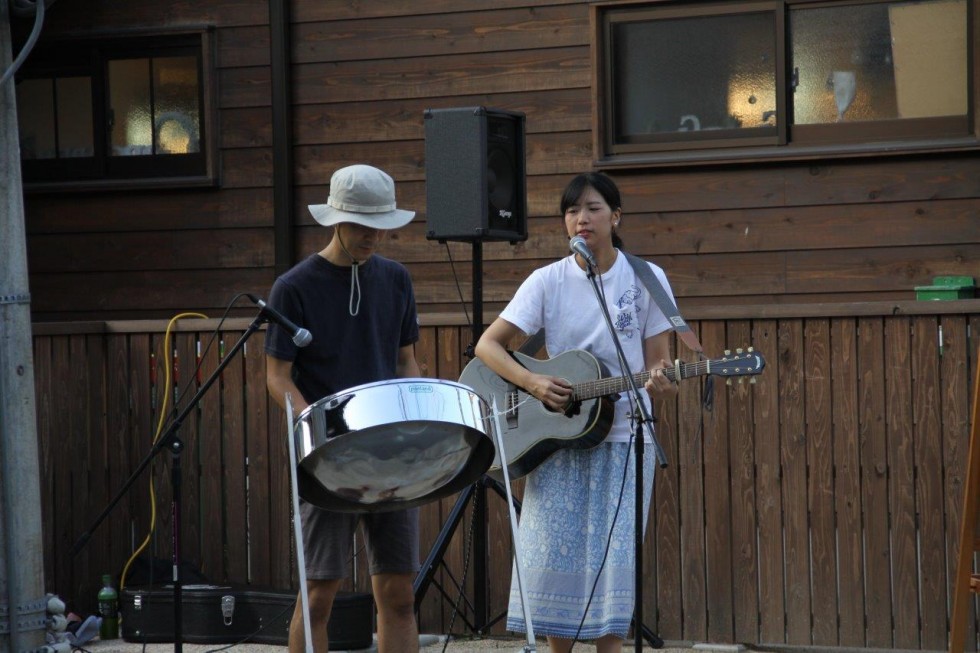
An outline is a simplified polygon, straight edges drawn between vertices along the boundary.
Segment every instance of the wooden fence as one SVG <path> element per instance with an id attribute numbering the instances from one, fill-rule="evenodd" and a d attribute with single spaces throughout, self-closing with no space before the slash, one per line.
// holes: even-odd
<path id="1" fill-rule="evenodd" d="M 675 403 L 657 406 L 659 437 L 670 464 L 657 473 L 654 511 L 645 543 L 644 624 L 668 640 L 936 650 L 946 647 L 969 431 L 969 405 L 980 331 L 980 301 L 711 308 L 689 313 L 690 321 L 710 356 L 749 345 L 764 354 L 768 365 L 756 384 L 716 385 L 712 412 L 699 408 L 703 381 L 685 381 Z M 35 324 L 34 353 L 44 526 L 46 588 L 65 597 L 76 612 L 93 611 L 101 573 L 118 574 L 149 532 L 153 556 L 170 559 L 172 529 L 169 449 L 161 452 L 75 556 L 70 551 L 153 447 L 154 437 L 174 414 L 173 397 L 186 401 L 240 337 L 250 321 L 226 322 L 212 344 L 216 320 L 181 320 L 167 337 L 165 322 Z M 198 566 L 210 581 L 295 588 L 284 415 L 268 400 L 264 380 L 263 335 L 260 330 L 234 359 L 177 431 L 183 444 L 182 558 Z M 473 598 L 473 561 L 464 570 L 472 524 L 464 516 L 419 612 L 422 632 L 446 632 L 459 595 L 452 583 L 467 578 L 453 631 L 465 632 Z M 472 338 L 469 325 L 425 315 L 417 355 L 423 375 L 455 381 L 466 360 L 463 351 Z M 488 602 L 493 617 L 505 609 L 510 575 L 510 537 L 505 503 L 488 491 Z M 457 499 L 452 497 L 423 506 L 422 551 L 429 552 Z M 977 621 L 973 609 L 967 647 L 977 649 Z M 359 564 L 355 590 L 367 588 L 367 578 Z"/>

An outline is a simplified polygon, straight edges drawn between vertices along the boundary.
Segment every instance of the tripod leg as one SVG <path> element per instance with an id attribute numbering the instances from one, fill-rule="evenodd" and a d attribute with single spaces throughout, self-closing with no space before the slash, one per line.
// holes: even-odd
<path id="1" fill-rule="evenodd" d="M 444 554 L 448 548 L 452 537 L 476 488 L 476 484 L 472 484 L 462 491 L 426 559 L 423 563 L 413 585 L 416 611 L 420 608 L 422 600 L 432 581 L 438 565 L 442 563 Z"/>
<path id="2" fill-rule="evenodd" d="M 654 633 L 645 625 L 641 623 L 641 631 L 643 639 L 645 639 L 651 648 L 659 649 L 664 647 L 664 640 Z M 635 618 L 630 626 L 635 627 Z"/>

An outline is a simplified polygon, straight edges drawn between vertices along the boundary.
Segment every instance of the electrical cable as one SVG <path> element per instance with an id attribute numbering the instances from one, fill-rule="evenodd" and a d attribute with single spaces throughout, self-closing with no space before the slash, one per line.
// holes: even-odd
<path id="1" fill-rule="evenodd" d="M 171 378 L 171 372 L 173 360 L 173 353 L 170 347 L 170 334 L 175 323 L 180 319 L 189 317 L 208 318 L 203 313 L 180 313 L 171 318 L 166 328 L 163 348 L 165 356 L 170 354 L 170 359 L 166 361 L 164 366 L 165 374 L 165 381 L 163 397 L 163 403 L 160 408 L 159 418 L 156 431 L 151 443 L 155 445 L 162 433 L 164 425 L 164 417 L 167 412 L 167 404 L 170 398 Z M 148 546 L 155 528 L 156 520 L 156 495 L 152 478 L 152 467 L 151 465 L 150 498 L 150 520 L 149 529 L 144 540 L 136 549 L 124 565 L 120 578 L 120 591 L 125 588 L 125 582 L 129 569 L 133 562 Z"/>
<path id="2" fill-rule="evenodd" d="M 471 513 L 469 528 L 463 545 L 465 553 L 463 563 L 463 574 L 458 584 L 457 582 L 458 592 L 457 598 L 454 604 L 443 645 L 442 653 L 446 653 L 447 648 L 452 636 L 452 628 L 455 622 L 463 596 L 467 577 L 469 569 L 470 555 L 472 548 L 472 542 L 475 530 L 476 520 L 478 512 L 479 493 L 473 493 L 473 509 Z M 449 577 L 453 578 L 451 572 Z"/>
<path id="3" fill-rule="evenodd" d="M 189 312 L 175 315 L 168 323 L 165 333 L 163 348 L 165 355 L 169 354 L 170 358 L 164 363 L 165 381 L 163 393 L 164 399 L 160 409 L 160 418 L 152 442 L 154 446 L 163 432 L 164 416 L 167 412 L 167 403 L 171 394 L 171 379 L 170 372 L 173 367 L 173 351 L 170 345 L 170 336 L 174 326 L 178 320 L 190 317 L 209 319 L 206 314 Z M 173 414 L 177 415 L 180 402 L 187 394 L 195 381 L 206 357 L 231 309 L 238 300 L 248 295 L 240 292 L 229 303 L 209 339 L 204 349 L 197 358 L 196 367 L 182 390 L 176 393 L 173 405 Z M 149 530 L 144 540 L 127 561 L 122 572 L 120 582 L 120 592 L 125 586 L 125 580 L 130 567 L 134 561 L 147 547 L 155 530 L 156 518 L 156 496 L 152 480 L 150 486 L 150 502 L 151 514 Z M 274 622 L 288 610 L 294 608 L 295 600 L 263 625 L 240 640 L 224 647 L 207 651 L 206 653 L 215 653 L 229 649 L 249 640 Z M 349 561 L 351 564 L 364 549 L 362 544 L 353 554 Z M 147 643 L 144 638 L 142 644 L 145 652 Z"/>
<path id="4" fill-rule="evenodd" d="M 623 470 L 620 490 L 601 563 L 597 571 L 593 585 L 579 625 L 567 652 L 570 653 L 575 644 L 579 640 L 579 636 L 583 627 L 600 578 L 607 560 L 615 527 L 621 507 L 627 477 L 632 456 L 633 443 L 635 436 L 631 428 L 631 433 Z M 606 299 L 603 281 L 601 275 L 597 275 L 599 293 L 602 304 L 606 306 Z M 632 393 L 627 393 L 632 409 L 634 419 L 639 419 L 639 413 Z M 619 363 L 624 366 L 623 373 L 629 375 L 630 371 L 624 360 Z"/>
<path id="5" fill-rule="evenodd" d="M 34 15 L 35 21 L 30 35 L 11 65 L 0 78 L 0 88 L 13 77 L 26 59 L 39 38 L 44 19 L 46 2 L 42 0 L 10 0 L 11 11 L 16 15 L 25 16 Z"/>
<path id="6" fill-rule="evenodd" d="M 156 444 L 163 431 L 164 417 L 167 412 L 167 404 L 171 395 L 171 379 L 170 374 L 173 367 L 173 353 L 170 343 L 170 335 L 176 321 L 183 318 L 194 317 L 208 319 L 207 315 L 199 313 L 188 312 L 179 314 L 171 318 L 166 329 L 163 348 L 165 356 L 171 357 L 164 363 L 165 383 L 157 428 L 152 440 L 152 445 Z M 245 297 L 247 293 L 238 293 L 227 305 L 204 350 L 198 358 L 194 372 L 189 377 L 184 389 L 178 392 L 173 404 L 173 414 L 177 416 L 179 403 L 187 394 L 192 384 L 196 381 L 206 355 L 215 341 L 231 309 L 240 298 Z M 129 558 L 125 564 L 120 577 L 120 591 L 125 588 L 125 579 L 132 564 L 139 555 L 146 549 L 149 544 L 156 525 L 156 496 L 151 471 L 150 494 L 150 524 L 145 538 Z"/>
<path id="7" fill-rule="evenodd" d="M 466 304 L 463 296 L 455 266 L 449 246 L 447 241 L 445 245 L 447 251 L 447 255 L 451 268 L 454 280 L 463 310 L 466 321 L 468 327 L 473 327 L 467 310 L 466 309 Z"/>
<path id="8" fill-rule="evenodd" d="M 597 587 L 602 572 L 607 561 L 616 524 L 625 492 L 626 481 L 629 469 L 629 465 L 633 456 L 633 443 L 635 436 L 631 435 L 624 466 L 618 498 L 601 563 L 597 572 L 588 600 L 584 609 L 581 621 L 569 647 L 568 653 L 571 653 L 573 647 L 579 640 L 579 636 L 583 627 Z"/>
<path id="9" fill-rule="evenodd" d="M 571 653 L 574 646 L 579 640 L 579 636 L 584 625 L 589 608 L 593 599 L 598 582 L 607 560 L 615 527 L 622 504 L 627 476 L 630 464 L 634 457 L 633 449 L 635 442 L 635 434 L 631 428 L 631 433 L 625 461 L 619 494 L 602 561 L 599 568 L 579 625 L 575 635 L 566 653 Z M 704 411 L 700 411 L 698 430 L 695 436 L 695 441 L 702 435 L 704 427 Z M 639 413 L 633 396 L 630 392 L 628 396 L 633 410 L 634 419 L 639 419 Z M 604 305 L 606 301 L 604 287 L 601 276 L 599 276 L 599 291 Z M 710 411 L 710 403 L 707 399 L 704 404 L 705 408 Z M 636 552 L 636 555 L 642 555 L 642 552 Z M 620 362 L 625 365 L 625 360 Z M 645 465 L 645 460 L 640 462 Z"/>

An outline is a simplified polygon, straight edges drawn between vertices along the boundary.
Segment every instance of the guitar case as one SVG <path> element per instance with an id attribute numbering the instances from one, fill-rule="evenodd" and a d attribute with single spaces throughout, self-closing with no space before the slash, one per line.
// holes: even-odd
<path id="1" fill-rule="evenodd" d="M 288 644 L 288 629 L 297 598 L 297 592 L 292 590 L 261 590 L 250 587 L 202 584 L 183 586 L 181 594 L 182 642 L 201 644 L 228 644 L 244 642 L 283 645 Z M 120 594 L 121 634 L 124 641 L 138 643 L 174 642 L 174 601 L 172 585 L 157 585 L 148 587 L 124 589 Z M 356 650 L 370 647 L 373 641 L 373 599 L 369 593 L 340 592 L 336 598 L 328 625 L 329 646 L 331 650 Z"/>

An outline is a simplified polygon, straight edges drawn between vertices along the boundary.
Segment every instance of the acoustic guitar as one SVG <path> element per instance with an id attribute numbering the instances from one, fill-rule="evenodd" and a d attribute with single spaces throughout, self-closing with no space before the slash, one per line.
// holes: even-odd
<path id="1" fill-rule="evenodd" d="M 501 412 L 502 436 L 508 460 L 508 471 L 511 480 L 525 476 L 556 451 L 565 448 L 590 448 L 600 443 L 608 434 L 613 418 L 613 395 L 630 390 L 629 377 L 603 377 L 603 367 L 594 356 L 583 350 L 571 350 L 547 360 L 539 360 L 518 352 L 511 353 L 517 361 L 532 372 L 568 379 L 573 389 L 572 397 L 564 412 L 553 411 L 522 389 L 500 377 L 477 358 L 468 363 L 458 381 L 470 387 L 490 405 L 496 399 L 497 410 Z M 750 348 L 721 358 L 688 363 L 681 362 L 664 370 L 667 377 L 673 381 L 709 375 L 724 377 L 741 377 L 759 375 L 765 367 L 764 357 Z M 504 481 L 498 450 L 487 474 L 499 481 Z M 638 387 L 642 387 L 651 376 L 648 370 L 632 375 Z"/>

